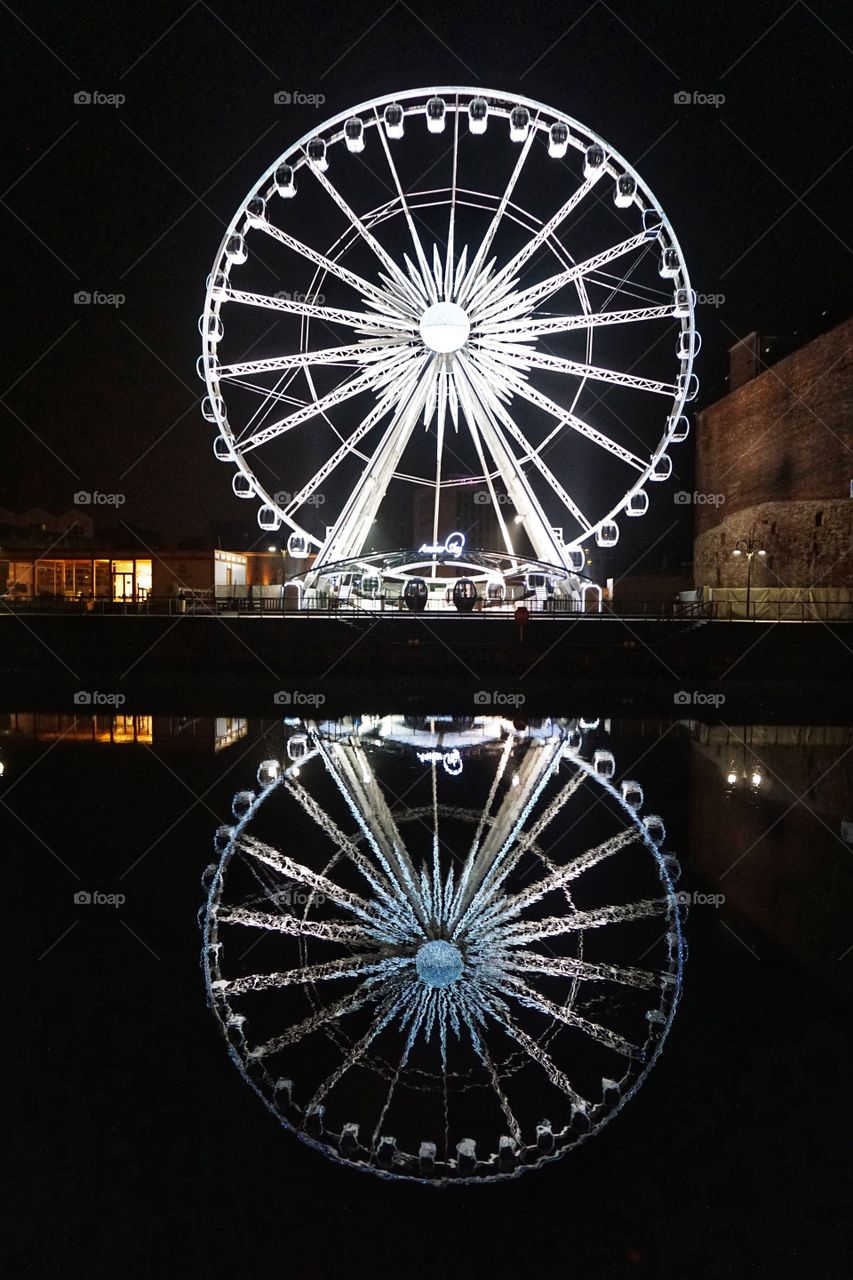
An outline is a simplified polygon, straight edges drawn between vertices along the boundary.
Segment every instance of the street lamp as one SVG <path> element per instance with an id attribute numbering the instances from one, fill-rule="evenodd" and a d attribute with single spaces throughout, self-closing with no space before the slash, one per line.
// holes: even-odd
<path id="1" fill-rule="evenodd" d="M 747 561 L 746 617 L 748 621 L 750 616 L 750 598 L 752 565 L 753 557 L 757 555 L 762 558 L 767 554 L 762 542 L 756 538 L 753 530 L 748 538 L 738 540 L 732 553 L 736 558 L 746 554 Z"/>

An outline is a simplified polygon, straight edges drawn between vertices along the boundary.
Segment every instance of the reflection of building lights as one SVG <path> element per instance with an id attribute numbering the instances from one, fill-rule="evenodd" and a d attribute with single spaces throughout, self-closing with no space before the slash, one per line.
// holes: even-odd
<path id="1" fill-rule="evenodd" d="M 727 783 L 730 785 L 734 785 L 737 780 L 737 774 L 731 770 L 727 775 Z"/>
<path id="2" fill-rule="evenodd" d="M 758 771 L 754 771 L 751 776 L 751 782 L 753 786 L 760 786 L 763 780 L 762 774 Z"/>

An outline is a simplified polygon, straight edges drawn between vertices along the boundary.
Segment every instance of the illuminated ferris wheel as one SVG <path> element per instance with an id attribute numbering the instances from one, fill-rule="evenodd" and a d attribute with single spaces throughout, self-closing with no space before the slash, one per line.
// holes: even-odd
<path id="1" fill-rule="evenodd" d="M 577 573 L 590 546 L 614 546 L 622 519 L 643 516 L 652 486 L 672 473 L 669 446 L 687 437 L 686 403 L 696 396 L 694 298 L 682 252 L 659 202 L 633 167 L 596 134 L 559 111 L 514 94 L 440 86 L 372 99 L 326 121 L 290 146 L 261 177 L 230 222 L 207 282 L 199 372 L 206 382 L 203 416 L 215 427 L 214 455 L 234 467 L 234 494 L 257 501 L 260 528 L 284 533 L 291 554 L 315 557 L 314 570 L 390 545 L 394 513 L 405 509 L 400 490 L 417 491 L 429 547 L 441 547 L 448 532 L 459 528 L 460 497 L 489 517 L 494 546 L 510 565 L 521 554 Z"/>
<path id="2" fill-rule="evenodd" d="M 257 788 L 234 797 L 234 823 L 216 832 L 217 859 L 205 872 L 203 963 L 209 1001 L 237 1068 L 277 1118 L 310 1145 L 337 1161 L 384 1176 L 443 1183 L 505 1179 L 564 1155 L 607 1123 L 639 1088 L 660 1053 L 678 1003 L 684 952 L 679 905 L 672 885 L 679 865 L 664 849 L 662 818 L 643 814 L 643 787 L 633 779 L 615 783 L 615 756 L 595 741 L 598 722 L 541 721 L 519 726 L 500 716 L 410 719 L 390 716 L 324 723 L 289 721 L 282 755 L 260 764 Z M 396 792 L 404 776 L 406 803 Z"/>

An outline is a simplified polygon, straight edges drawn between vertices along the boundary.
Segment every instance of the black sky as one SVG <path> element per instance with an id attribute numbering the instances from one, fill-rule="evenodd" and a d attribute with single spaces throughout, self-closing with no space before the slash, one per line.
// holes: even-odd
<path id="1" fill-rule="evenodd" d="M 853 260 L 850 247 L 850 121 L 853 24 L 844 3 L 656 3 L 529 5 L 278 4 L 220 7 L 200 0 L 192 5 L 157 3 L 119 9 L 102 3 L 37 3 L 0 10 L 4 46 L 10 51 L 2 147 L 5 326 L 2 396 L 5 465 L 0 472 L 0 506 L 67 509 L 77 488 L 127 494 L 122 516 L 134 527 L 155 528 L 166 542 L 208 531 L 211 520 L 255 519 L 231 494 L 230 469 L 216 465 L 199 411 L 197 316 L 222 229 L 266 165 L 313 124 L 369 96 L 430 83 L 476 84 L 528 94 L 578 117 L 637 165 L 673 221 L 699 294 L 725 294 L 723 306 L 699 308 L 701 406 L 724 390 L 725 348 L 750 329 L 779 336 L 792 346 L 849 314 Z M 688 548 L 690 511 L 672 507 L 672 490 L 692 486 L 692 445 L 676 452 L 674 479 L 654 491 L 653 513 L 631 530 L 638 552 L 675 524 L 663 545 Z M 326 95 L 323 107 L 275 106 L 272 95 L 279 89 Z M 77 290 L 124 294 L 121 307 L 74 305 Z M 723 106 L 675 104 L 678 90 L 726 95 Z M 126 95 L 122 106 L 74 103 L 80 92 Z"/>

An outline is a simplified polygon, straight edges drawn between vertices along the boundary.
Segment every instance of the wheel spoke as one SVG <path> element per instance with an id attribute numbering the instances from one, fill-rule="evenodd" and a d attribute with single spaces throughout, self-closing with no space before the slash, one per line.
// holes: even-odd
<path id="1" fill-rule="evenodd" d="M 602 327 L 625 323 L 636 323 L 650 320 L 671 318 L 675 315 L 673 305 L 665 305 L 565 316 L 542 317 L 534 316 L 512 320 L 494 319 L 477 324 L 476 329 L 477 335 L 485 345 L 490 345 L 488 339 L 499 338 L 508 342 L 523 342 L 547 335 L 597 327 Z"/>
<path id="2" fill-rule="evenodd" d="M 537 132 L 535 122 L 531 122 L 527 137 L 522 145 L 521 151 L 506 188 L 478 250 L 476 252 L 458 293 L 460 305 L 465 305 L 475 283 L 482 283 L 479 277 L 499 226 L 528 156 Z"/>
<path id="3" fill-rule="evenodd" d="M 494 318 L 501 312 L 504 319 L 509 319 L 529 311 L 568 284 L 584 277 L 601 266 L 650 243 L 644 233 L 639 233 L 599 253 L 518 293 L 486 306 L 478 315 L 478 321 Z"/>
<path id="4" fill-rule="evenodd" d="M 414 320 L 400 318 L 391 325 L 386 318 L 366 312 L 357 312 L 346 309 L 326 307 L 317 304 L 239 290 L 232 290 L 227 302 L 257 307 L 284 313 L 346 325 L 374 336 L 378 334 L 391 336 L 399 339 L 417 331 L 418 327 Z"/>

